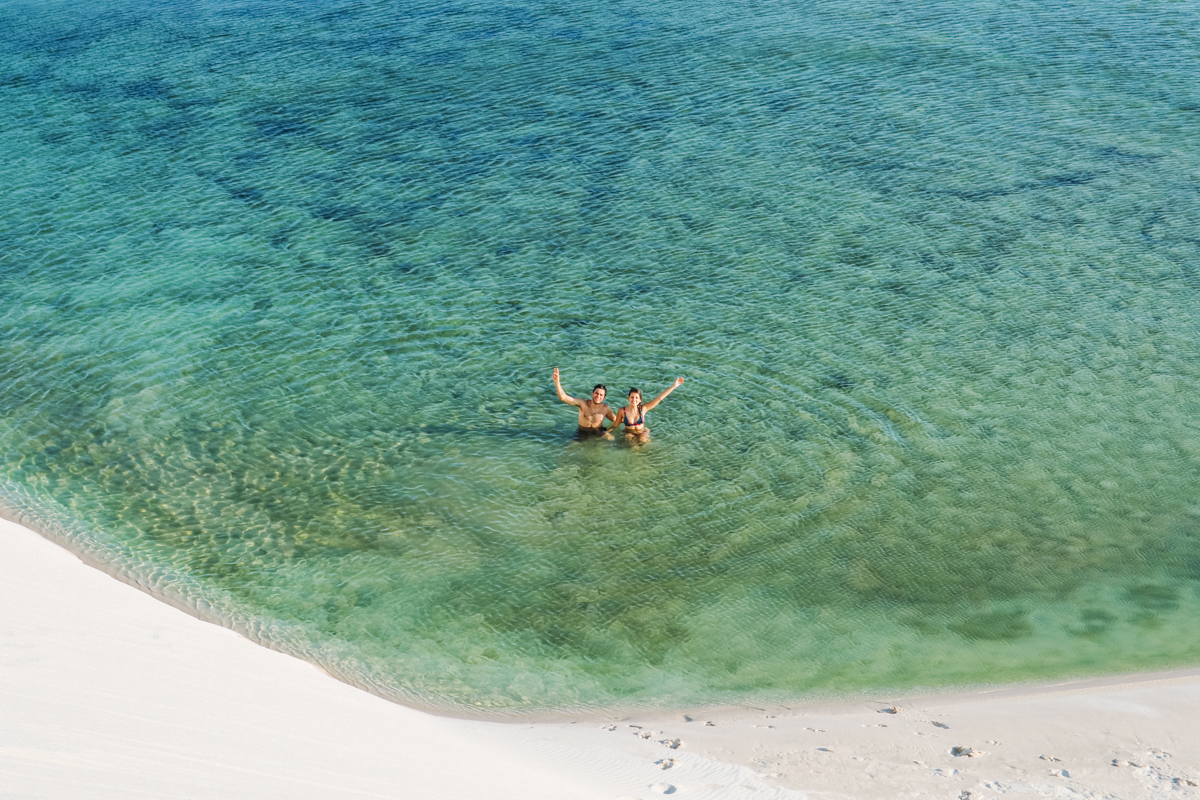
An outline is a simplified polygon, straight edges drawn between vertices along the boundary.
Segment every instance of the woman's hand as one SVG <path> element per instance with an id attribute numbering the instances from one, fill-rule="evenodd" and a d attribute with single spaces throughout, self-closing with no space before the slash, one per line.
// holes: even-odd
<path id="1" fill-rule="evenodd" d="M 643 413 L 651 411 L 667 396 L 684 382 L 684 377 L 678 377 L 675 382 L 656 397 L 648 403 L 644 404 L 641 409 Z"/>

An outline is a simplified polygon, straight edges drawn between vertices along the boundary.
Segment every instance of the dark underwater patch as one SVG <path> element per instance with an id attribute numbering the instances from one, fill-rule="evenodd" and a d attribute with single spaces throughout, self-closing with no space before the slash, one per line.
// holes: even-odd
<path id="1" fill-rule="evenodd" d="M 1141 163 L 1151 163 L 1164 157 L 1160 154 L 1144 154 L 1125 151 L 1115 147 L 1105 147 L 1097 150 L 1096 152 L 1099 156 L 1128 162 Z"/>
<path id="2" fill-rule="evenodd" d="M 131 99 L 160 100 L 168 98 L 171 94 L 171 88 L 166 82 L 158 78 L 149 78 L 122 85 L 121 90 L 124 97 Z"/>
<path id="3" fill-rule="evenodd" d="M 1126 592 L 1126 599 L 1142 610 L 1153 613 L 1162 613 L 1175 610 L 1179 604 L 1179 591 L 1173 587 L 1150 583 L 1143 583 L 1129 588 Z"/>
<path id="4" fill-rule="evenodd" d="M 356 206 L 346 205 L 326 205 L 313 210 L 312 215 L 318 218 L 333 221 L 344 221 L 349 220 L 363 213 L 362 209 Z"/>
<path id="5" fill-rule="evenodd" d="M 263 138 L 281 138 L 312 135 L 315 129 L 305 121 L 301 115 L 290 109 L 281 107 L 276 109 L 262 110 L 249 119 L 249 124 L 254 128 L 257 135 Z"/>
<path id="6" fill-rule="evenodd" d="M 1084 638 L 1095 638 L 1107 633 L 1118 620 L 1116 616 L 1102 609 L 1088 608 L 1082 610 L 1079 615 L 1079 624 L 1067 629 L 1070 634 Z"/>
<path id="7" fill-rule="evenodd" d="M 951 630 L 967 639 L 990 641 L 1010 641 L 1026 637 L 1033 633 L 1032 627 L 1026 618 L 1028 612 L 1020 611 L 995 611 L 972 615 L 950 626 Z"/>
<path id="8" fill-rule="evenodd" d="M 464 54 L 458 50 L 451 50 L 448 49 L 420 55 L 415 59 L 417 64 L 424 66 L 446 66 L 460 63 L 465 60 Z"/>
<path id="9" fill-rule="evenodd" d="M 140 127 L 139 132 L 146 138 L 156 142 L 167 142 L 173 144 L 177 144 L 179 140 L 187 136 L 197 123 L 189 117 L 177 116 L 158 120 Z"/>
<path id="10" fill-rule="evenodd" d="M 264 194 L 262 190 L 250 186 L 245 188 L 237 188 L 227 189 L 231 197 L 240 201 L 253 204 L 261 202 L 264 198 Z"/>
<path id="11" fill-rule="evenodd" d="M 972 190 L 944 189 L 934 190 L 933 193 L 951 196 L 974 202 L 980 202 L 1017 193 L 1048 188 L 1059 188 L 1085 185 L 1095 180 L 1096 175 L 1092 173 L 1062 173 L 1038 180 L 1023 182 L 1009 186 L 1002 186 Z"/>

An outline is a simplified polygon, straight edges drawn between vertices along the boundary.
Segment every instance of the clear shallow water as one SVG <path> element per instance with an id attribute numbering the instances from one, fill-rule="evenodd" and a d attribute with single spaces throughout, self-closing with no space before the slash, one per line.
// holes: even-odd
<path id="1" fill-rule="evenodd" d="M 442 708 L 524 711 L 616 705 L 683 705 L 1041 678 L 1200 663 L 1200 354 L 1196 349 L 1200 280 L 1200 75 L 1195 4 L 925 3 L 498 5 L 212 3 L 174 5 L 0 4 L 0 181 L 0 415 L 0 474 L 11 502 L 77 536 L 139 579 L 387 696 Z M 598 381 L 657 392 L 678 374 L 689 380 L 649 417 L 655 439 L 645 447 L 573 440 L 574 412 L 553 397 L 551 367 L 577 395 Z"/>

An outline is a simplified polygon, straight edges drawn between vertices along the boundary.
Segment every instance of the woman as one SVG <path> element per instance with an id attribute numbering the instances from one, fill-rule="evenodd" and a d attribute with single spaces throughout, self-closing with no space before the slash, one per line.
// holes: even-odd
<path id="1" fill-rule="evenodd" d="M 640 390 L 636 388 L 630 388 L 628 396 L 628 404 L 620 409 L 616 415 L 617 419 L 612 427 L 615 428 L 617 423 L 623 424 L 625 434 L 643 441 L 648 440 L 649 432 L 645 424 L 645 414 L 652 410 L 675 389 L 683 383 L 684 378 L 678 377 L 673 384 L 648 403 L 643 405 Z"/>

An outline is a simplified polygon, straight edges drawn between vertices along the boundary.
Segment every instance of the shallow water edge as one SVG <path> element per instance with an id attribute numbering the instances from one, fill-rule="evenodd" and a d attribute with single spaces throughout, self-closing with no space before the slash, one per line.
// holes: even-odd
<path id="1" fill-rule="evenodd" d="M 111 539 L 60 512 L 56 514 L 31 502 L 22 489 L 7 482 L 0 484 L 0 518 L 16 523 L 53 542 L 97 570 L 199 620 L 231 630 L 258 645 L 307 662 L 330 677 L 382 699 L 437 716 L 502 723 L 540 723 L 589 722 L 661 716 L 667 714 L 701 714 L 718 717 L 773 710 L 838 712 L 861 710 L 862 703 L 984 702 L 995 699 L 1093 691 L 1138 685 L 1189 682 L 1200 677 L 1200 666 L 1130 673 L 1082 673 L 1057 679 L 1022 682 L 886 689 L 857 693 L 810 693 L 802 695 L 749 698 L 746 702 L 652 706 L 635 704 L 557 709 L 543 707 L 491 710 L 462 705 L 436 705 L 418 696 L 392 691 L 360 679 L 285 636 L 268 634 L 269 626 L 249 614 L 241 613 L 233 597 L 203 585 L 178 570 L 158 565 L 152 578 L 143 565 L 121 557 Z"/>
<path id="2" fill-rule="evenodd" d="M 119 548 L 98 532 L 62 514 L 55 515 L 35 506 L 26 499 L 20 489 L 6 482 L 0 486 L 0 517 L 25 527 L 67 550 L 89 566 L 199 620 L 228 629 L 261 646 L 306 661 L 333 678 L 386 700 L 429 713 L 465 718 L 495 718 L 480 714 L 467 714 L 421 702 L 417 697 L 400 698 L 350 676 L 327 663 L 323 663 L 319 656 L 286 640 L 265 636 L 263 623 L 248 614 L 240 613 L 236 602 L 225 593 L 203 586 L 181 571 L 159 565 L 155 579 L 147 577 L 144 564 L 135 565 L 118 554 Z"/>

